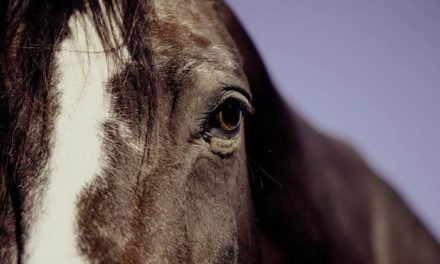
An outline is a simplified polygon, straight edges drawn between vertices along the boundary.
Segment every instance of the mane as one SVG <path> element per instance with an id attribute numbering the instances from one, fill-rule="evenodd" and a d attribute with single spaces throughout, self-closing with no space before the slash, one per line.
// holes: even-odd
<path id="1" fill-rule="evenodd" d="M 50 141 L 49 136 L 56 110 L 56 96 L 53 91 L 53 82 L 57 80 L 53 73 L 56 67 L 53 62 L 55 52 L 59 43 L 69 35 L 68 20 L 76 12 L 88 14 L 91 18 L 104 47 L 104 52 L 118 59 L 118 47 L 115 43 L 121 44 L 121 40 L 116 41 L 116 35 L 119 31 L 123 42 L 131 56 L 135 70 L 131 75 L 148 96 L 148 108 L 150 112 L 147 126 L 152 127 L 156 101 L 155 78 L 151 53 L 149 31 L 151 8 L 149 1 L 135 0 L 72 0 L 68 1 L 46 0 L 5 0 L 0 3 L 0 82 L 0 220 L 7 209 L 8 203 L 12 203 L 16 212 L 20 211 L 21 198 L 17 197 L 16 182 L 30 171 L 38 173 L 36 164 L 50 152 Z M 37 157 L 29 157 L 29 148 L 33 149 Z M 115 19 L 116 24 L 109 23 L 109 18 Z"/>

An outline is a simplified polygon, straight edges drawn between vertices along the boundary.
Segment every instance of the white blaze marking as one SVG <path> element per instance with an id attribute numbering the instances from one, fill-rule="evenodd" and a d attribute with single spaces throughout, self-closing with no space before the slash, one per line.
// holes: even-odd
<path id="1" fill-rule="evenodd" d="M 103 50 L 101 42 L 90 19 L 87 15 L 73 15 L 69 21 L 71 36 L 60 44 L 60 51 L 56 51 L 57 74 L 60 78 L 56 89 L 60 93 L 59 114 L 56 119 L 53 137 L 53 146 L 47 170 L 48 184 L 44 190 L 42 208 L 36 209 L 33 213 L 36 220 L 31 224 L 28 239 L 25 243 L 24 254 L 24 263 L 29 264 L 54 263 L 83 263 L 87 261 L 78 253 L 77 236 L 77 215 L 76 206 L 81 190 L 101 172 L 103 155 L 101 148 L 103 135 L 102 130 L 102 125 L 109 115 L 109 99 L 106 93 L 106 86 L 109 80 L 116 71 L 115 62 L 103 53 L 97 52 Z"/>

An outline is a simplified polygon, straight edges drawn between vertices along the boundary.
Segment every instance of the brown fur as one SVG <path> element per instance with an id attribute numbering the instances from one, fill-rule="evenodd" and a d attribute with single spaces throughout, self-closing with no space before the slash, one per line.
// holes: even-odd
<path id="1" fill-rule="evenodd" d="M 105 10 L 95 0 L 55 1 L 18 0 L 1 2 L 2 28 L 0 75 L 0 255 L 1 263 L 20 263 L 23 246 L 32 218 L 28 211 L 39 204 L 38 193 L 44 191 L 46 177 L 41 171 L 50 156 L 52 128 L 58 107 L 57 97 L 53 87 L 57 83 L 56 66 L 52 61 L 58 43 L 70 33 L 65 24 L 73 12 L 92 12 L 95 24 L 109 56 L 118 57 L 118 47 L 112 46 L 116 30 L 121 32 L 132 59 L 108 84 L 108 91 L 112 96 L 112 118 L 102 125 L 104 141 L 104 170 L 80 195 L 77 205 L 78 248 L 81 254 L 92 263 L 398 263 L 440 263 L 440 251 L 436 242 L 396 194 L 369 169 L 358 155 L 347 145 L 318 132 L 287 107 L 275 90 L 253 45 L 230 10 L 220 1 L 193 0 L 131 1 L 105 1 Z M 246 131 L 242 128 L 237 150 L 230 155 L 218 155 L 209 140 L 205 140 L 200 124 L 222 96 L 225 87 L 235 87 L 248 97 L 251 91 L 256 113 L 246 119 Z M 111 29 L 102 17 L 115 15 L 122 11 L 122 23 Z"/>

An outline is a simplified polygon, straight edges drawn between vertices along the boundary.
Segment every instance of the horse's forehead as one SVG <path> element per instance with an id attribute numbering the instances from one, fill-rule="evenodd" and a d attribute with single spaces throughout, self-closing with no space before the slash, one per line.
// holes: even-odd
<path id="1" fill-rule="evenodd" d="M 175 17 L 179 18 L 182 22 L 188 25 L 193 27 L 193 29 L 198 28 L 200 29 L 209 27 L 206 18 L 212 18 L 209 20 L 213 20 L 215 13 L 213 1 L 208 1 L 192 0 L 186 1 L 178 0 L 174 1 L 170 0 L 164 0 L 160 1 L 154 1 L 154 10 L 156 18 L 166 20 Z M 205 24 L 199 24 L 199 22 L 205 22 Z"/>
<path id="2" fill-rule="evenodd" d="M 154 2 L 154 10 L 151 27 L 153 50 L 156 54 L 162 55 L 162 58 L 173 58 L 178 54 L 182 57 L 187 57 L 195 58 L 206 61 L 213 61 L 228 64 L 238 62 L 239 60 L 234 51 L 232 41 L 220 20 L 215 7 L 217 1 L 208 1 L 192 0 L 188 1 L 176 0 L 165 0 Z"/>

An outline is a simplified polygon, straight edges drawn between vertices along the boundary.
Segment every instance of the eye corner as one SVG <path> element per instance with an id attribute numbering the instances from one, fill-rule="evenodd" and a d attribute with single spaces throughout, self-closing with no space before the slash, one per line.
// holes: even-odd
<path id="1" fill-rule="evenodd" d="M 252 103 L 253 102 L 248 102 L 250 103 L 243 105 L 245 106 L 244 111 L 245 109 L 245 116 L 252 115 L 254 115 L 256 110 L 255 109 L 255 108 Z"/>

